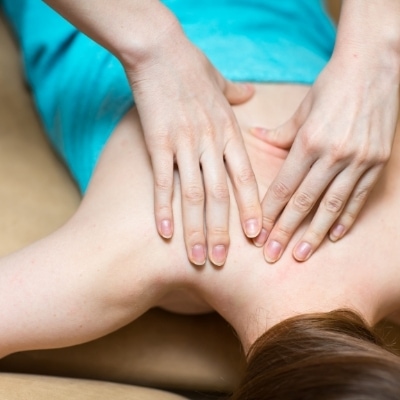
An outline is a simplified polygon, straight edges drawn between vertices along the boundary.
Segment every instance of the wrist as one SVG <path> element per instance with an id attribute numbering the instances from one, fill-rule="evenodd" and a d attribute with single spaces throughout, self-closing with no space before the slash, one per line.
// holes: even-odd
<path id="1" fill-rule="evenodd" d="M 148 7 L 143 18 L 145 25 L 140 31 L 133 29 L 128 30 L 124 36 L 115 40 L 115 46 L 111 51 L 121 62 L 127 70 L 134 71 L 139 70 L 144 66 L 156 58 L 164 52 L 168 42 L 171 42 L 185 36 L 179 22 L 173 13 L 158 1 L 155 9 Z"/>
<path id="2" fill-rule="evenodd" d="M 400 85 L 400 56 L 389 48 L 381 51 L 367 48 L 357 43 L 349 43 L 345 46 L 336 48 L 332 56 L 330 64 L 335 65 L 337 69 L 342 73 L 348 73 L 358 79 L 366 78 L 367 80 L 377 78 L 395 85 Z"/>
<path id="3" fill-rule="evenodd" d="M 166 37 L 173 30 L 177 31 L 180 25 L 173 13 L 158 0 L 120 0 L 116 3 L 108 0 L 96 0 L 94 7 L 92 0 L 44 0 L 53 8 L 83 32 L 111 52 L 122 62 L 124 66 L 132 69 L 144 59 L 150 57 L 152 53 L 158 49 L 161 39 Z"/>
<path id="4" fill-rule="evenodd" d="M 346 0 L 343 5 L 340 17 L 336 42 L 334 51 L 333 58 L 344 60 L 346 67 L 351 66 L 360 70 L 369 70 L 384 71 L 391 77 L 398 79 L 400 72 L 400 2 L 397 0 Z"/>

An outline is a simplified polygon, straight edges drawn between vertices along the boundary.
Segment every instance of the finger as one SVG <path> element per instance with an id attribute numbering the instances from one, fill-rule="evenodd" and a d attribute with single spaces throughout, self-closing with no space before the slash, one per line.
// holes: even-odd
<path id="1" fill-rule="evenodd" d="M 334 180 L 326 192 L 321 200 L 317 211 L 305 233 L 295 247 L 293 253 L 294 258 L 298 261 L 305 261 L 312 255 L 322 242 L 329 230 L 337 219 L 342 213 L 346 203 L 350 197 L 354 186 L 354 182 L 358 181 L 360 175 L 355 175 L 355 171 L 346 170 L 339 174 Z"/>
<path id="2" fill-rule="evenodd" d="M 223 160 L 222 153 L 219 158 L 215 153 L 212 157 L 206 155 L 201 159 L 205 187 L 206 199 L 206 230 L 208 254 L 210 260 L 216 265 L 220 266 L 225 263 L 229 247 L 229 191 L 227 183 L 226 170 Z"/>
<path id="3" fill-rule="evenodd" d="M 289 149 L 292 145 L 298 131 L 298 124 L 295 117 L 293 117 L 284 124 L 274 129 L 270 129 L 262 127 L 254 127 L 250 129 L 250 133 L 251 133 L 255 136 L 261 140 L 277 147 L 285 149 Z"/>
<path id="4" fill-rule="evenodd" d="M 311 211 L 315 204 L 337 173 L 333 168 L 321 167 L 322 162 L 317 162 L 311 169 L 305 179 L 291 198 L 282 214 L 270 234 L 264 248 L 264 254 L 266 261 L 272 263 L 277 261 L 281 256 L 289 241 L 300 224 Z"/>
<path id="5" fill-rule="evenodd" d="M 382 167 L 378 166 L 379 167 L 374 167 L 368 170 L 361 178 L 354 189 L 344 209 L 339 218 L 338 218 L 330 231 L 329 240 L 336 241 L 342 238 L 348 231 L 354 223 L 371 191 L 377 182 L 382 171 Z"/>
<path id="6" fill-rule="evenodd" d="M 268 189 L 262 202 L 262 211 L 263 215 L 262 222 L 262 229 L 259 235 L 255 238 L 254 243 L 258 246 L 263 246 L 269 235 L 278 217 L 291 198 L 293 194 L 297 189 L 300 184 L 310 171 L 311 166 L 315 160 L 309 156 L 307 157 L 295 145 L 289 153 L 287 158 L 277 176 Z"/>
<path id="7" fill-rule="evenodd" d="M 182 206 L 183 225 L 184 235 L 187 253 L 190 261 L 196 265 L 203 265 L 206 260 L 206 251 L 204 229 L 204 191 L 199 162 L 192 162 L 198 159 L 197 156 L 187 151 L 183 151 L 177 154 L 177 161 L 181 184 Z"/>
<path id="8" fill-rule="evenodd" d="M 155 149 L 152 154 L 152 164 L 154 176 L 154 207 L 157 230 L 161 236 L 167 239 L 172 237 L 174 228 L 173 223 L 172 198 L 173 194 L 173 154 L 165 151 L 166 150 L 157 152 Z"/>
<path id="9" fill-rule="evenodd" d="M 225 79 L 222 88 L 223 92 L 226 98 L 231 105 L 236 105 L 244 103 L 252 97 L 255 91 L 255 89 L 253 85 L 246 83 L 234 83 Z"/>
<path id="10" fill-rule="evenodd" d="M 256 237 L 260 232 L 262 224 L 262 212 L 261 208 L 257 182 L 243 142 L 240 138 L 236 140 L 231 140 L 227 145 L 225 149 L 225 159 L 229 175 L 233 186 L 234 192 L 238 207 L 242 227 L 247 237 L 252 238 Z"/>

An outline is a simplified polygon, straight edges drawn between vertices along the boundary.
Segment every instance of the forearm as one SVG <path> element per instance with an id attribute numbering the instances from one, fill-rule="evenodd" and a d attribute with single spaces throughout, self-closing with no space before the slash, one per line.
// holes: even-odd
<path id="1" fill-rule="evenodd" d="M 334 54 L 336 58 L 343 57 L 346 66 L 352 66 L 365 68 L 374 67 L 384 70 L 389 75 L 394 76 L 396 80 L 399 80 L 400 70 L 400 0 L 344 0 L 340 17 L 336 44 Z"/>
<path id="2" fill-rule="evenodd" d="M 123 64 L 131 69 L 135 68 L 143 61 L 150 56 L 153 51 L 160 46 L 160 39 L 180 30 L 179 23 L 173 14 L 158 0 L 120 0 L 116 1 L 102 0 L 43 0 L 79 29 L 101 45 L 113 53 Z"/>

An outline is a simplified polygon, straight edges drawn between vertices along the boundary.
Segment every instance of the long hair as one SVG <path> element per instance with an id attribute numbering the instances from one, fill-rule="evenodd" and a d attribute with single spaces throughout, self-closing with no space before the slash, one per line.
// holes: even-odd
<path id="1" fill-rule="evenodd" d="M 278 324 L 269 330 L 254 343 L 249 352 L 248 366 L 241 384 L 233 395 L 231 400 L 309 400 L 313 399 L 334 400 L 400 400 L 400 358 L 384 345 L 383 341 L 374 330 L 370 327 L 354 312 L 347 310 L 337 310 L 327 313 L 310 314 L 293 317 Z"/>

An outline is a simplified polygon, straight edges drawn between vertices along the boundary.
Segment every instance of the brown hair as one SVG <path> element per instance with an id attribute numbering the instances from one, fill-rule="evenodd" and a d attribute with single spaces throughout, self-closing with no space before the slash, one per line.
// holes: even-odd
<path id="1" fill-rule="evenodd" d="M 328 313 L 312 314 L 297 316 L 281 322 L 269 330 L 256 341 L 250 349 L 247 369 L 239 387 L 233 395 L 231 400 L 261 400 L 266 399 L 309 400 L 313 399 L 334 400 L 364 400 L 371 399 L 400 400 L 400 358 L 384 345 L 382 340 L 375 331 L 366 324 L 361 317 L 349 310 L 337 310 Z"/>

